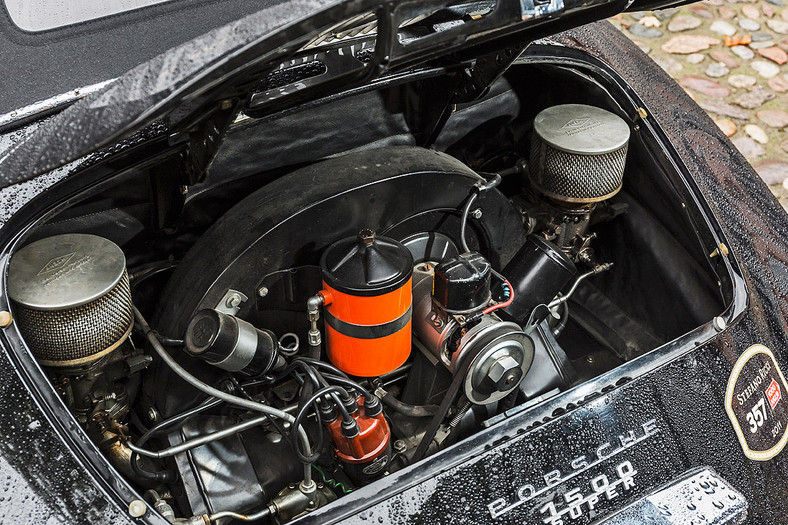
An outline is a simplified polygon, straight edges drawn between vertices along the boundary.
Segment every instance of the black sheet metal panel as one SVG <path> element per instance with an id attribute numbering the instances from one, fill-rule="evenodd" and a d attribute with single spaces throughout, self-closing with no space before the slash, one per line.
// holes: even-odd
<path id="1" fill-rule="evenodd" d="M 0 114 L 4 114 L 39 101 L 76 89 L 113 78 L 171 48 L 194 38 L 214 28 L 283 1 L 279 0 L 171 0 L 166 2 L 75 24 L 32 32 L 14 22 L 5 1 L 0 3 L 0 61 L 3 65 L 3 74 L 0 83 Z"/>
<path id="2" fill-rule="evenodd" d="M 26 524 L 63 523 L 119 524 L 127 522 L 125 509 L 103 491 L 95 482 L 96 472 L 79 461 L 58 435 L 59 431 L 41 411 L 26 387 L 20 380 L 20 372 L 4 350 L 0 355 L 0 479 L 4 480 L 0 486 L 0 522 Z M 65 429 L 76 434 L 81 432 L 75 422 Z M 0 338 L 3 345 L 8 343 Z"/>
<path id="3" fill-rule="evenodd" d="M 748 523 L 781 524 L 788 512 L 785 452 L 766 462 L 747 460 L 725 411 L 725 390 L 734 362 L 750 346 L 761 343 L 772 350 L 781 368 L 786 369 L 788 305 L 788 244 L 783 236 L 788 229 L 788 217 L 763 182 L 702 110 L 657 66 L 609 23 L 596 23 L 557 36 L 552 41 L 566 48 L 552 52 L 575 58 L 574 50 L 586 51 L 618 83 L 651 115 L 644 122 L 673 147 L 665 152 L 686 163 L 688 183 L 708 202 L 708 212 L 717 217 L 731 250 L 743 268 L 746 281 L 738 286 L 736 302 L 725 314 L 733 323 L 716 337 L 709 324 L 670 345 L 673 349 L 659 349 L 539 407 L 516 416 L 420 464 L 388 477 L 386 487 L 367 487 L 339 501 L 337 505 L 310 516 L 303 523 L 374 523 L 382 518 L 388 523 L 556 523 L 559 512 L 564 523 L 589 523 L 635 501 L 692 468 L 710 466 L 749 502 Z M 596 491 L 605 478 L 614 491 Z M 581 494 L 585 503 L 568 510 L 577 499 Z"/>

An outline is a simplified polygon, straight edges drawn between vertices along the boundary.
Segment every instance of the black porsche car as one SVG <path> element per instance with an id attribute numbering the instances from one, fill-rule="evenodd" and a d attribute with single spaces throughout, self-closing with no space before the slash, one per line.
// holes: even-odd
<path id="1" fill-rule="evenodd" d="M 161 2 L 126 13 L 104 5 L 95 16 L 57 19 L 41 1 L 41 20 L 6 1 L 2 53 L 25 58 L 41 78 L 8 87 L 0 120 L 0 414 L 0 522 L 35 523 L 507 523 L 586 524 L 784 523 L 788 499 L 788 384 L 785 377 L 788 320 L 788 217 L 743 157 L 698 106 L 640 50 L 602 19 L 621 11 L 663 8 L 663 2 L 603 0 L 431 1 L 305 0 L 253 6 L 243 2 Z M 97 57 L 66 68 L 66 57 L 87 47 Z M 164 44 L 175 47 L 126 71 Z"/>

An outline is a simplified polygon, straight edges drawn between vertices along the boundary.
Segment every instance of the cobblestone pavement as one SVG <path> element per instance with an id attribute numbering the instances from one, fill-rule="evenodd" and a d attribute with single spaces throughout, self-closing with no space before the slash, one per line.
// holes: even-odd
<path id="1" fill-rule="evenodd" d="M 709 114 L 755 168 L 784 206 L 788 210 L 788 8 L 785 4 L 788 0 L 705 0 L 688 6 L 652 12 L 630 13 L 615 16 L 610 21 L 632 40 L 675 79 Z"/>

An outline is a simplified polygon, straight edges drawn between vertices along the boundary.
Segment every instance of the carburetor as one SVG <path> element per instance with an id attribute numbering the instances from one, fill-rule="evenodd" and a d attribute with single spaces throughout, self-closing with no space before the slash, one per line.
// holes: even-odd
<path id="1" fill-rule="evenodd" d="M 621 206 L 611 207 L 608 201 L 622 189 L 630 132 L 629 125 L 619 116 L 601 108 L 580 104 L 563 104 L 546 108 L 535 117 L 531 143 L 530 157 L 524 183 L 531 191 L 523 196 L 524 202 L 520 203 L 529 233 L 537 233 L 552 242 L 574 262 L 593 264 L 593 250 L 590 245 L 596 234 L 589 232 L 593 213 L 596 221 L 622 212 Z M 604 213 L 595 212 L 601 205 Z"/>
<path id="2" fill-rule="evenodd" d="M 417 336 L 417 346 L 440 361 L 453 374 L 465 374 L 463 390 L 470 402 L 479 405 L 496 402 L 514 390 L 530 368 L 534 354 L 534 344 L 517 324 L 503 320 L 492 312 L 500 305 L 492 305 L 491 283 L 492 269 L 490 264 L 480 253 L 470 252 L 452 258 L 439 264 L 425 262 L 416 264 L 413 275 L 414 330 Z"/>

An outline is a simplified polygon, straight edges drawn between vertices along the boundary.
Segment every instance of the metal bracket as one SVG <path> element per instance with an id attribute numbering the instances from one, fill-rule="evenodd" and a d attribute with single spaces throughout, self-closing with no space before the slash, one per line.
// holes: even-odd
<path id="1" fill-rule="evenodd" d="M 465 79 L 458 87 L 451 102 L 454 104 L 471 102 L 480 98 L 486 94 L 494 82 L 499 79 L 524 50 L 525 46 L 518 43 L 487 55 L 477 58 L 473 67 L 465 71 Z"/>
<path id="2" fill-rule="evenodd" d="M 453 74 L 444 79 L 436 80 L 431 80 L 430 90 L 424 90 L 428 95 L 420 95 L 426 97 L 433 96 L 426 100 L 427 104 L 420 104 L 426 111 L 418 115 L 418 125 L 414 133 L 418 143 L 425 147 L 432 146 L 457 105 L 474 101 L 486 95 L 495 81 L 499 79 L 524 50 L 525 46 L 520 44 L 516 44 L 490 54 L 478 57 L 472 65 L 459 74 Z M 445 99 L 443 93 L 453 88 L 446 104 L 442 106 L 436 103 Z M 436 112 L 435 108 L 442 108 Z"/>
<path id="3" fill-rule="evenodd" d="M 246 302 L 248 298 L 244 293 L 235 290 L 230 289 L 229 288 L 214 309 L 225 314 L 235 315 L 240 310 L 242 303 Z"/>
<path id="4" fill-rule="evenodd" d="M 230 126 L 234 120 L 238 111 L 239 101 L 235 99 L 226 99 L 221 101 L 206 114 L 201 114 L 192 121 L 185 120 L 180 122 L 174 122 L 172 126 L 184 131 L 175 132 L 170 138 L 172 143 L 186 142 L 187 146 L 182 156 L 182 164 L 187 184 L 194 184 L 203 180 Z M 171 117 L 173 121 L 178 118 L 177 114 Z M 188 118 L 192 115 L 184 115 Z"/>

